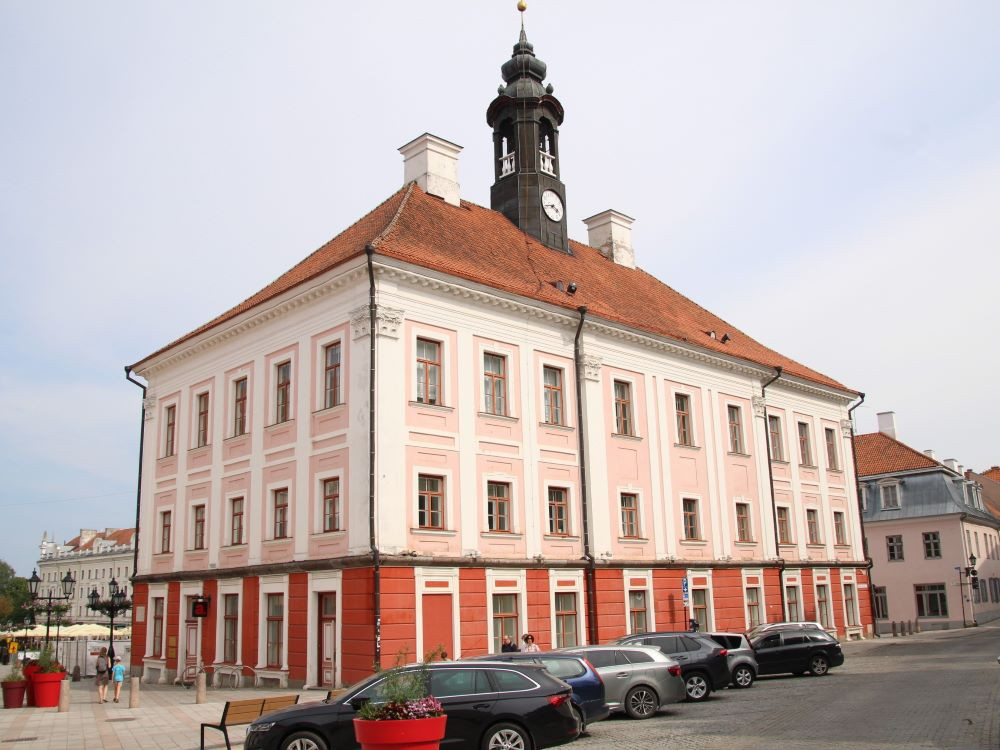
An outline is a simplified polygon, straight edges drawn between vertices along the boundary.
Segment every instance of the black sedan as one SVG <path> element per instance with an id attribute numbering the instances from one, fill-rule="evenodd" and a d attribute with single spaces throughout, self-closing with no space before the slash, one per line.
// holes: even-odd
<path id="1" fill-rule="evenodd" d="M 426 666 L 430 678 L 429 692 L 441 702 L 447 716 L 446 735 L 440 746 L 447 749 L 492 750 L 533 750 L 563 744 L 576 738 L 580 732 L 579 722 L 571 706 L 571 686 L 549 674 L 542 665 L 515 663 L 436 662 Z M 301 704 L 265 715 L 252 723 L 247 730 L 245 750 L 347 750 L 358 747 L 352 722 L 359 707 L 367 700 L 378 701 L 384 674 L 377 674 L 351 687 L 337 699 Z"/>
<path id="2" fill-rule="evenodd" d="M 760 675 L 789 673 L 802 674 L 809 672 L 814 675 L 821 676 L 827 674 L 830 668 L 842 665 L 845 660 L 839 641 L 823 630 L 795 628 L 764 631 L 749 641 L 756 654 Z"/>

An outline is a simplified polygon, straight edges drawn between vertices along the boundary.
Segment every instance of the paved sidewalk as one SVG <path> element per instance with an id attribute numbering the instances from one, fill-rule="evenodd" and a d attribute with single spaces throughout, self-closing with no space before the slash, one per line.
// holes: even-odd
<path id="1" fill-rule="evenodd" d="M 19 750 L 194 750 L 199 747 L 199 727 L 202 722 L 219 722 L 225 701 L 299 693 L 301 702 L 322 700 L 327 691 L 314 690 L 300 691 L 288 689 L 208 689 L 207 703 L 195 704 L 195 690 L 176 686 L 142 685 L 140 689 L 140 708 L 128 709 L 129 682 L 123 690 L 120 703 L 98 704 L 93 678 L 71 684 L 70 711 L 59 714 L 56 708 L 27 708 L 0 710 L 0 746 Z M 206 748 L 225 748 L 222 733 L 209 730 L 206 735 Z M 246 727 L 240 724 L 229 731 L 234 748 L 242 748 Z"/>

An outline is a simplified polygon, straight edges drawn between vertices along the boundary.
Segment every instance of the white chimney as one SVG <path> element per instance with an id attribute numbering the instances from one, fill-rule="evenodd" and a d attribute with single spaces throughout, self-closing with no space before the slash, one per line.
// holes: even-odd
<path id="1" fill-rule="evenodd" d="M 935 452 L 931 449 L 928 449 L 923 451 L 924 454 L 930 458 L 934 460 L 936 460 Z"/>
<path id="2" fill-rule="evenodd" d="M 947 467 L 956 472 L 958 472 L 959 465 L 956 459 L 951 458 L 947 459 L 943 462 Z"/>
<path id="3" fill-rule="evenodd" d="M 635 258 L 631 236 L 631 227 L 634 219 L 622 213 L 612 210 L 606 210 L 583 220 L 587 227 L 589 245 L 600 250 L 603 255 L 618 264 L 631 268 L 635 268 Z"/>
<path id="4" fill-rule="evenodd" d="M 446 202 L 456 206 L 460 206 L 460 195 L 458 175 L 458 157 L 462 147 L 426 132 L 398 149 L 404 158 L 404 184 L 414 181 L 427 193 L 441 198 Z"/>
<path id="5" fill-rule="evenodd" d="M 958 464 L 957 470 L 959 474 L 961 474 L 964 478 L 965 472 L 964 465 L 960 464 Z"/>
<path id="6" fill-rule="evenodd" d="M 878 431 L 888 436 L 893 439 L 898 439 L 895 418 L 895 412 L 890 411 L 888 412 L 881 412 L 877 414 L 878 427 Z"/>

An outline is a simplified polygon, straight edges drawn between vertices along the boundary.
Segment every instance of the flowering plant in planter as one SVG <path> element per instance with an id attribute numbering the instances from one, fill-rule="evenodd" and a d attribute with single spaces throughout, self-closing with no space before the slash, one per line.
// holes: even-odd
<path id="1" fill-rule="evenodd" d="M 385 702 L 366 702 L 358 711 L 357 718 L 368 721 L 423 719 L 443 716 L 444 712 L 440 702 L 429 694 L 429 675 L 426 665 L 427 661 L 413 669 L 406 669 L 400 664 L 405 658 L 405 654 L 399 654 L 397 666 L 390 670 L 381 685 L 381 696 Z"/>
<path id="2" fill-rule="evenodd" d="M 38 668 L 37 673 L 46 674 L 52 674 L 67 671 L 55 658 L 50 647 L 45 647 L 40 654 L 36 662 Z"/>

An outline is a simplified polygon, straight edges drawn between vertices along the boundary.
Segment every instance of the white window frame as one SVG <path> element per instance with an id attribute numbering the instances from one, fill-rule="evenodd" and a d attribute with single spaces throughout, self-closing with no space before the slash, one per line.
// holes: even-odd
<path id="1" fill-rule="evenodd" d="M 436 408 L 453 408 L 457 399 L 457 394 L 453 397 L 451 392 L 455 389 L 450 381 L 450 366 L 453 354 L 451 344 L 451 337 L 444 331 L 414 323 L 409 329 L 408 336 L 410 351 L 409 361 L 405 364 L 409 370 L 408 378 L 411 382 L 408 390 L 410 403 L 421 407 Z M 440 363 L 439 404 L 428 404 L 417 401 L 418 391 L 418 383 L 416 375 L 417 349 L 417 339 L 424 339 L 437 343 L 440 348 Z M 480 384 L 475 391 L 479 393 L 481 389 Z M 479 369 L 483 366 L 480 362 Z"/>
<path id="2" fill-rule="evenodd" d="M 616 437 L 635 438 L 637 439 L 643 437 L 638 419 L 639 411 L 637 402 L 638 388 L 638 381 L 635 375 L 617 370 L 612 370 L 610 379 L 611 415 L 613 428 L 612 435 Z M 615 390 L 614 386 L 617 381 L 629 385 L 629 405 L 632 433 L 618 433 Z"/>
<path id="3" fill-rule="evenodd" d="M 520 518 L 518 511 L 520 506 L 519 499 L 521 494 L 518 478 L 512 474 L 497 472 L 487 472 L 481 476 L 481 491 L 483 519 L 481 533 L 488 536 L 499 535 L 504 538 L 515 538 L 523 534 Z M 510 509 L 509 516 L 510 531 L 490 531 L 488 522 L 489 514 L 489 504 L 488 487 L 491 482 L 507 484 L 510 489 L 509 505 Z"/>
<path id="4" fill-rule="evenodd" d="M 901 485 L 902 483 L 898 480 L 888 480 L 879 483 L 879 501 L 881 510 L 898 510 L 902 508 Z M 887 505 L 885 504 L 886 488 L 890 487 L 895 488 L 896 505 Z"/>
<path id="5" fill-rule="evenodd" d="M 191 414 L 189 434 L 189 450 L 195 450 L 211 446 L 213 441 L 213 412 L 216 407 L 213 386 L 214 380 L 210 379 L 191 387 L 190 391 L 191 409 Z M 198 438 L 199 398 L 203 395 L 208 395 L 208 407 L 206 431 L 206 443 L 202 446 L 198 446 Z"/>
<path id="6" fill-rule="evenodd" d="M 688 388 L 671 386 L 670 413 L 673 418 L 672 423 L 674 438 L 674 445 L 678 447 L 691 448 L 697 448 L 701 446 L 700 436 L 697 428 L 698 426 L 695 414 L 696 404 L 694 391 Z M 690 435 L 691 441 L 689 444 L 681 443 L 677 422 L 676 395 L 684 396 L 688 398 L 689 409 Z"/>
<path id="7" fill-rule="evenodd" d="M 455 487 L 452 469 L 446 467 L 421 465 L 414 466 L 411 480 L 412 492 L 411 523 L 410 528 L 412 534 L 454 534 L 457 530 L 454 523 L 454 495 Z M 444 503 L 444 529 L 423 528 L 419 527 L 419 475 L 425 475 L 441 477 L 444 484 L 442 491 Z"/>
<path id="8" fill-rule="evenodd" d="M 229 547 L 236 546 L 233 544 L 232 531 L 233 501 L 237 499 L 243 499 L 243 541 L 237 546 L 246 546 L 248 543 L 248 534 L 249 528 L 247 523 L 249 516 L 250 493 L 245 490 L 232 491 L 225 494 L 224 498 L 226 514 L 226 528 L 224 534 L 225 546 Z"/>
<path id="9" fill-rule="evenodd" d="M 314 369 L 315 384 L 314 395 L 317 412 L 330 410 L 344 406 L 347 402 L 346 378 L 347 372 L 347 357 L 349 348 L 345 334 L 342 329 L 336 329 L 320 336 L 314 342 L 314 359 L 316 365 Z M 325 406 L 325 390 L 326 348 L 333 344 L 340 344 L 340 369 L 341 401 L 330 407 Z"/>
<path id="10" fill-rule="evenodd" d="M 163 459 L 170 458 L 177 458 L 180 451 L 181 405 L 180 395 L 175 395 L 161 402 L 160 407 L 160 441 L 159 458 Z M 174 407 L 173 445 L 171 454 L 166 453 L 167 445 L 167 430 L 168 422 L 166 417 L 170 407 Z"/>
<path id="11" fill-rule="evenodd" d="M 584 591 L 584 579 L 582 570 L 553 570 L 549 569 L 550 613 L 550 642 L 553 648 L 557 647 L 555 635 L 557 631 L 557 626 L 555 596 L 562 593 L 571 593 L 577 596 L 577 640 L 580 647 L 587 645 L 585 621 L 586 617 Z M 573 586 L 558 586 L 560 580 L 573 580 Z"/>
<path id="12" fill-rule="evenodd" d="M 716 616 L 714 609 L 714 589 L 712 571 L 708 569 L 688 569 L 686 573 L 689 583 L 689 598 L 686 607 L 689 620 L 694 619 L 694 590 L 706 590 L 706 600 L 709 621 L 708 626 L 708 632 L 710 632 L 715 628 Z M 692 583 L 695 577 L 702 577 L 706 579 L 706 584 L 696 586 Z"/>
<path id="13" fill-rule="evenodd" d="M 282 354 L 276 354 L 270 358 L 270 369 L 271 381 L 269 391 L 269 395 L 271 403 L 270 414 L 270 427 L 295 421 L 297 409 L 296 379 L 298 371 L 298 365 L 293 348 Z M 281 422 L 277 422 L 278 412 L 278 369 L 285 364 L 289 365 L 288 417 L 289 418 Z"/>
<path id="14" fill-rule="evenodd" d="M 207 497 L 193 499 L 189 499 L 187 506 L 187 536 L 185 548 L 185 552 L 205 552 L 209 550 L 210 544 L 210 503 Z M 194 511 L 197 506 L 204 506 L 205 510 L 204 546 L 199 549 L 194 548 L 195 536 L 195 515 Z"/>
<path id="15" fill-rule="evenodd" d="M 315 499 L 311 525 L 313 535 L 340 535 L 346 532 L 344 468 L 338 468 L 315 474 Z M 339 513 L 341 521 L 341 528 L 333 531 L 324 531 L 324 486 L 325 482 L 332 479 L 337 479 L 340 485 L 339 506 Z"/>
<path id="16" fill-rule="evenodd" d="M 541 511 L 541 518 L 543 533 L 543 538 L 552 539 L 570 539 L 578 537 L 575 515 L 575 486 L 571 481 L 545 480 L 543 484 L 543 501 Z M 557 535 L 550 532 L 548 512 L 549 494 L 550 488 L 562 489 L 566 491 L 567 519 L 567 535 Z"/>
<path id="17" fill-rule="evenodd" d="M 265 507 L 265 528 L 264 541 L 284 543 L 293 541 L 295 529 L 293 520 L 295 516 L 294 508 L 295 502 L 295 491 L 293 478 L 270 482 L 264 487 Z M 275 499 L 275 490 L 286 489 L 288 493 L 288 536 L 280 538 L 274 537 Z M 246 510 L 244 510 L 244 529 L 246 532 Z"/>
<path id="18" fill-rule="evenodd" d="M 763 569 L 743 569 L 741 572 L 744 607 L 745 626 L 748 631 L 751 628 L 749 610 L 749 602 L 746 594 L 747 588 L 758 588 L 758 605 L 762 624 L 768 622 L 765 592 L 765 581 Z M 759 581 L 755 584 L 748 583 L 748 577 L 756 577 Z"/>
<path id="19" fill-rule="evenodd" d="M 288 672 L 288 652 L 289 642 L 288 638 L 290 598 L 289 593 L 289 580 L 287 575 L 261 576 L 258 594 L 258 623 L 257 664 L 254 669 L 268 673 L 274 673 L 276 669 L 267 667 L 266 663 L 267 655 L 267 594 L 283 594 L 284 610 L 282 628 L 282 663 L 279 671 Z"/>
<path id="20" fill-rule="evenodd" d="M 644 504 L 643 489 L 629 485 L 620 485 L 616 489 L 617 536 L 619 540 L 624 540 L 628 542 L 647 541 L 646 530 L 643 515 Z M 621 498 L 622 494 L 630 494 L 635 495 L 636 499 L 637 533 L 636 537 L 625 537 L 621 514 Z"/>
<path id="21" fill-rule="evenodd" d="M 252 392 L 254 376 L 250 365 L 244 365 L 226 375 L 226 399 L 225 418 L 227 422 L 224 426 L 225 439 L 232 438 L 245 437 L 252 432 Z M 243 379 L 247 382 L 245 422 L 245 431 L 237 436 L 235 432 L 235 388 L 236 382 Z"/>
<path id="22" fill-rule="evenodd" d="M 733 524 L 733 542 L 739 544 L 757 544 L 757 539 L 755 533 L 755 528 L 753 510 L 753 504 L 750 499 L 738 496 L 732 500 Z M 747 506 L 750 538 L 746 540 L 739 539 L 739 526 L 737 506 L 741 504 Z"/>
<path id="23" fill-rule="evenodd" d="M 478 401 L 478 412 L 485 417 L 495 417 L 513 419 L 519 419 L 518 400 L 516 396 L 516 385 L 519 379 L 513 369 L 517 348 L 508 344 L 496 342 L 477 341 L 478 361 L 478 373 L 479 377 L 477 385 Z M 496 414 L 485 411 L 485 393 L 483 388 L 485 375 L 485 358 L 486 354 L 504 358 L 504 374 L 506 414 Z M 442 361 L 442 375 L 445 366 Z"/>
<path id="24" fill-rule="evenodd" d="M 538 402 L 539 424 L 545 428 L 573 428 L 575 424 L 575 415 L 569 405 L 572 401 L 569 390 L 571 385 L 575 388 L 575 382 L 572 377 L 571 363 L 540 356 L 537 359 L 537 381 L 539 385 L 539 397 Z M 561 372 L 562 394 L 562 423 L 551 423 L 545 422 L 545 393 L 544 374 L 547 367 Z"/>
<path id="25" fill-rule="evenodd" d="M 631 591 L 643 590 L 645 593 L 648 633 L 656 632 L 655 608 L 653 594 L 653 582 L 652 571 L 648 569 L 623 569 L 622 574 L 624 593 L 624 611 L 626 635 L 632 635 L 631 611 L 629 595 Z M 639 579 L 643 579 L 643 584 L 638 586 L 632 584 L 632 579 Z"/>
<path id="26" fill-rule="evenodd" d="M 726 400 L 724 403 L 725 409 L 724 414 L 725 426 L 724 435 L 725 433 L 726 452 L 732 455 L 749 455 L 748 449 L 746 423 L 744 416 L 744 412 L 743 405 L 734 401 Z M 730 439 L 729 407 L 738 409 L 740 417 L 740 435 L 741 451 L 733 451 Z"/>
<path id="27" fill-rule="evenodd" d="M 517 632 L 522 634 L 528 632 L 526 615 L 527 601 L 526 570 L 486 569 L 486 576 L 487 636 L 488 648 L 492 648 L 494 637 L 493 627 L 494 623 L 493 594 L 508 594 L 512 593 L 517 595 L 518 625 Z M 495 586 L 498 580 L 508 581 L 512 580 L 516 581 L 516 586 Z"/>
<path id="28" fill-rule="evenodd" d="M 217 608 L 216 625 L 216 631 L 215 664 L 222 664 L 224 657 L 225 621 L 225 613 L 224 604 L 226 595 L 236 595 L 238 612 L 236 643 L 236 665 L 242 666 L 243 651 L 242 646 L 243 627 L 245 621 L 243 590 L 243 579 L 221 579 L 218 584 L 216 608 Z"/>

